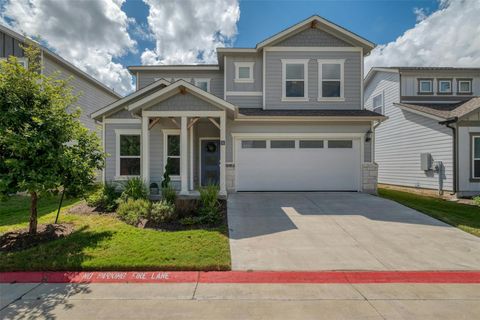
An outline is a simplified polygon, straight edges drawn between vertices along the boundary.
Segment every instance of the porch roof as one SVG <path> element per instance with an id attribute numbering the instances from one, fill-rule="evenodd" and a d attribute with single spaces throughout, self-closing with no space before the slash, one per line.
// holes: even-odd
<path id="1" fill-rule="evenodd" d="M 457 103 L 450 104 L 446 103 L 428 103 L 422 104 L 418 103 L 414 104 L 400 103 L 395 103 L 396 106 L 403 109 L 412 110 L 428 116 L 433 116 L 439 118 L 439 120 L 444 120 L 452 118 L 460 118 L 466 116 L 472 112 L 480 108 L 480 97 L 474 97 L 469 100 Z"/>

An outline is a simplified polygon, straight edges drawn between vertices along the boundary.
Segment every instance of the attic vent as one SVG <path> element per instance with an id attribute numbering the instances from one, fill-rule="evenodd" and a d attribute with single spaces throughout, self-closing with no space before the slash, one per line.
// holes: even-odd
<path id="1" fill-rule="evenodd" d="M 317 28 L 318 24 L 318 21 L 317 20 L 313 20 L 311 23 L 310 27 L 313 29 Z"/>

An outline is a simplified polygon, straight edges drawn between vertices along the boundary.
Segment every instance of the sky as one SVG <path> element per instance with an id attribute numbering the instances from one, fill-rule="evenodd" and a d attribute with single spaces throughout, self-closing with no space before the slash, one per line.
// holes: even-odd
<path id="1" fill-rule="evenodd" d="M 315 14 L 319 15 L 377 44 L 377 46 L 365 60 L 365 72 L 373 66 L 459 66 L 480 67 L 480 0 L 356 0 L 264 1 L 242 0 L 5 0 L 0 0 L 0 22 L 21 33 L 34 38 L 78 67 L 123 95 L 135 90 L 134 80 L 127 67 L 133 65 L 217 63 L 215 47 L 254 47 L 258 42 Z"/>

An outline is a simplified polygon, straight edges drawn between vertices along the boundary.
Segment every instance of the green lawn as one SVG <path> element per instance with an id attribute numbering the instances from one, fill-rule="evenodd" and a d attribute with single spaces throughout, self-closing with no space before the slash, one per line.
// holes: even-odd
<path id="1" fill-rule="evenodd" d="M 0 252 L 0 271 L 45 270 L 230 270 L 230 253 L 226 226 L 218 229 L 169 232 L 162 232 L 153 230 L 136 228 L 126 224 L 113 217 L 105 215 L 87 215 L 67 214 L 62 211 L 59 222 L 68 222 L 75 224 L 75 232 L 66 238 L 44 243 L 22 251 L 8 253 Z M 0 202 L 0 233 L 27 227 L 29 199 L 25 197 L 17 196 L 12 198 L 7 202 Z M 59 198 L 52 197 L 40 200 L 39 209 L 40 223 L 53 223 Z M 65 201 L 64 212 L 66 207 L 75 204 L 75 200 Z"/>
<path id="2" fill-rule="evenodd" d="M 399 191 L 379 188 L 379 195 L 384 198 L 390 199 L 435 218 L 469 233 L 480 237 L 480 209 L 479 207 L 456 203 L 437 198 L 430 197 Z"/>

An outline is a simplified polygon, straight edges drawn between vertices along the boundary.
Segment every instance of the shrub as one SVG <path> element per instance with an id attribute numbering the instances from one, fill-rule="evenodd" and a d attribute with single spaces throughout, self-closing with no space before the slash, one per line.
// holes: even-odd
<path id="1" fill-rule="evenodd" d="M 122 200 L 133 199 L 135 200 L 140 199 L 147 199 L 148 195 L 148 191 L 146 186 L 144 182 L 141 178 L 130 178 L 132 179 L 128 179 L 125 185 L 124 191 L 122 193 L 121 198 Z"/>
<path id="2" fill-rule="evenodd" d="M 203 223 L 207 223 L 209 224 L 218 222 L 221 218 L 220 213 L 220 204 L 218 201 L 218 197 L 219 189 L 217 185 L 208 185 L 208 186 L 200 188 L 200 199 L 201 205 L 199 211 L 199 215 Z"/>
<path id="3" fill-rule="evenodd" d="M 125 201 L 120 202 L 119 207 L 118 205 L 117 213 L 120 219 L 124 221 L 128 224 L 136 226 L 140 221 L 140 220 L 148 217 L 150 213 L 151 204 L 149 200 L 143 199 L 134 199 L 130 198 Z"/>
<path id="4" fill-rule="evenodd" d="M 117 207 L 117 200 L 120 195 L 117 191 L 115 185 L 112 183 L 105 183 L 100 186 L 100 188 L 91 194 L 86 200 L 88 205 L 96 208 L 103 211 L 109 212 L 113 212 Z"/>
<path id="5" fill-rule="evenodd" d="M 183 218 L 179 221 L 182 225 L 187 226 L 192 226 L 194 225 L 203 223 L 203 221 L 202 217 L 197 216 L 193 217 L 194 216 L 190 216 L 188 217 Z"/>
<path id="6" fill-rule="evenodd" d="M 176 218 L 174 205 L 164 200 L 162 200 L 158 202 L 154 202 L 151 207 L 149 215 L 148 214 L 148 219 L 155 223 L 158 223 L 169 222 L 175 219 Z"/>
<path id="7" fill-rule="evenodd" d="M 480 196 L 477 196 L 473 198 L 475 205 L 480 206 Z"/>
<path id="8" fill-rule="evenodd" d="M 162 188 L 162 199 L 169 203 L 173 205 L 175 205 L 177 195 L 175 189 L 169 185 L 167 186 Z"/>

